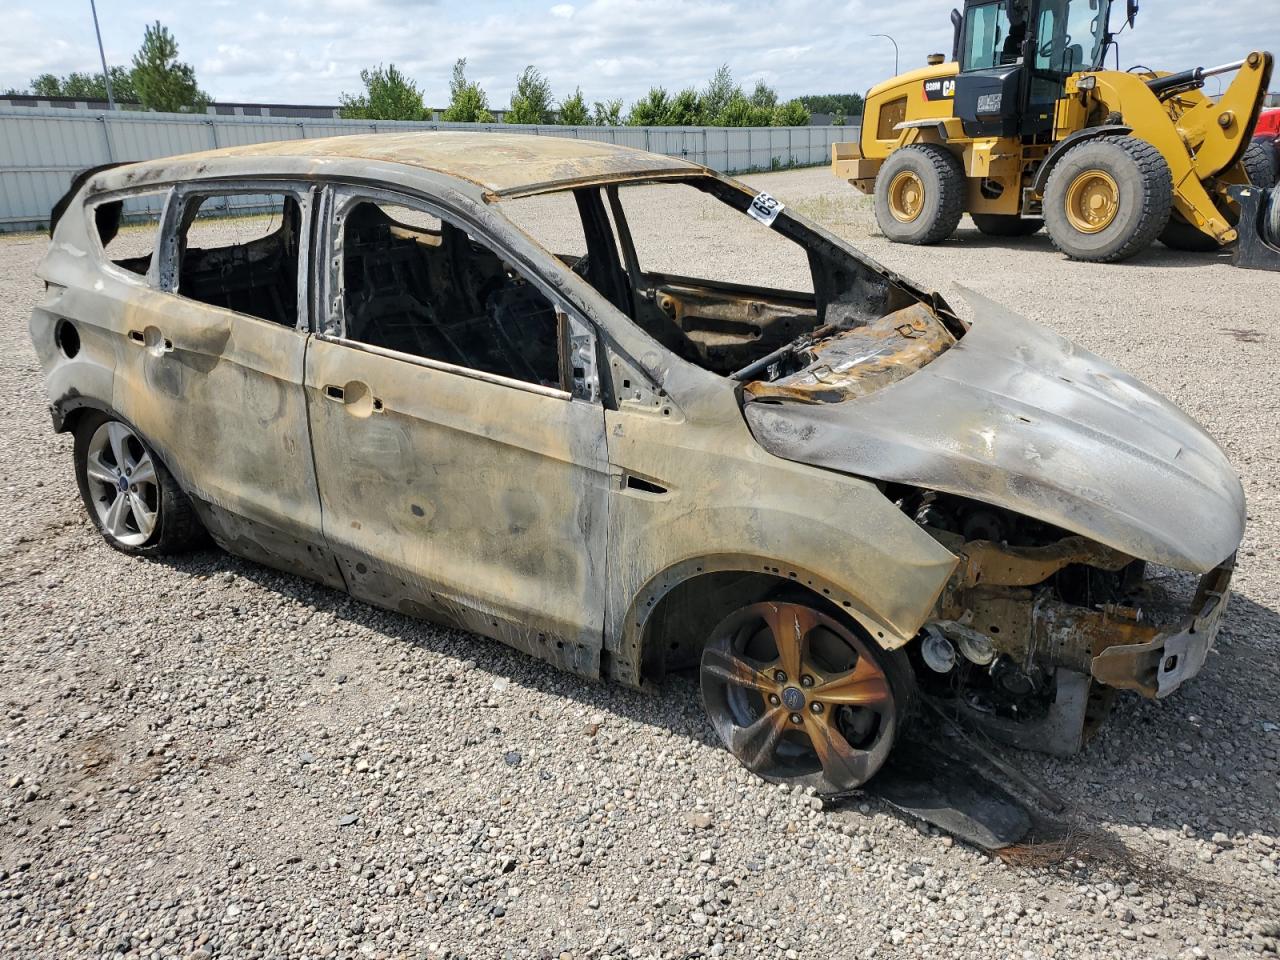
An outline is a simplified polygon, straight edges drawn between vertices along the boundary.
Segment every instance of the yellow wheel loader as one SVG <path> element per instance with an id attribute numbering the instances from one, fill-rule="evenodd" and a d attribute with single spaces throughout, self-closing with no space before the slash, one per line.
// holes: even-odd
<path id="1" fill-rule="evenodd" d="M 1104 57 L 1117 46 L 1109 27 L 1111 0 L 965 0 L 964 12 L 952 11 L 955 33 L 952 60 L 932 54 L 927 67 L 899 75 L 872 88 L 866 97 L 859 143 L 833 144 L 833 173 L 874 197 L 877 222 L 889 240 L 926 245 L 949 237 L 966 211 L 983 233 L 998 236 L 1030 235 L 1044 226 L 1056 247 L 1072 259 L 1103 262 L 1123 260 L 1158 239 L 1178 249 L 1213 249 L 1236 240 L 1240 206 L 1230 189 L 1235 186 L 1272 187 L 1271 159 L 1249 139 L 1272 74 L 1272 54 L 1258 51 L 1235 63 L 1171 73 L 1140 68 L 1129 71 L 1103 69 Z M 1216 101 L 1201 92 L 1207 77 L 1233 71 L 1237 75 Z M 1132 26 L 1138 3 L 1127 0 L 1126 23 Z"/>

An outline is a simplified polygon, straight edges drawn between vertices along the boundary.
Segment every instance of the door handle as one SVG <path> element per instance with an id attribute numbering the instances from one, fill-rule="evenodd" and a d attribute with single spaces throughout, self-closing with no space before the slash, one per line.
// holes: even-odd
<path id="1" fill-rule="evenodd" d="M 326 399 L 342 404 L 347 411 L 356 417 L 366 417 L 373 413 L 382 413 L 384 408 L 383 399 L 373 396 L 369 385 L 360 381 L 351 381 L 344 384 L 325 384 L 322 389 Z"/>
<path id="2" fill-rule="evenodd" d="M 135 345 L 147 347 L 156 354 L 172 352 L 174 348 L 171 340 L 166 337 L 155 327 L 148 327 L 144 330 L 130 329 L 127 334 L 129 341 Z"/>

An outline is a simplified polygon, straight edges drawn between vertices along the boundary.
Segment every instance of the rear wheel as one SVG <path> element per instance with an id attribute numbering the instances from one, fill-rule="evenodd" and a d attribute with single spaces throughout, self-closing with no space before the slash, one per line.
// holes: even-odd
<path id="1" fill-rule="evenodd" d="M 1043 225 L 1043 221 L 1039 219 L 1029 219 L 1014 215 L 979 214 L 975 213 L 970 215 L 978 230 L 987 236 L 1007 237 L 1030 236 L 1039 231 Z"/>
<path id="2" fill-rule="evenodd" d="M 857 789 L 879 770 L 890 753 L 909 703 L 911 676 L 901 657 L 885 653 L 855 625 L 836 612 L 820 609 L 806 602 L 768 601 L 743 607 L 718 624 L 705 648 L 701 662 L 701 687 L 705 707 L 720 739 L 745 766 L 767 780 L 810 787 L 825 795 Z"/>
<path id="3" fill-rule="evenodd" d="M 1159 238 L 1164 245 L 1172 249 L 1190 252 L 1213 252 L 1220 249 L 1220 245 L 1215 238 L 1205 233 L 1183 218 L 1181 214 L 1175 211 Z"/>
<path id="4" fill-rule="evenodd" d="M 914 244 L 934 244 L 954 234 L 963 211 L 965 180 L 959 161 L 943 147 L 935 144 L 915 144 L 899 149 L 891 154 L 878 173 L 875 190 L 875 209 L 877 222 L 884 235 L 894 242 Z"/>
<path id="5" fill-rule="evenodd" d="M 199 544 L 203 532 L 188 498 L 158 458 L 131 426 L 99 412 L 84 417 L 76 426 L 74 454 L 78 486 L 89 515 L 109 545 L 130 554 L 162 554 L 178 552 Z"/>
<path id="6" fill-rule="evenodd" d="M 1277 150 L 1269 141 L 1253 140 L 1246 148 L 1241 161 L 1250 184 L 1265 189 L 1277 184 Z"/>
<path id="7" fill-rule="evenodd" d="M 1110 136 L 1089 140 L 1070 149 L 1054 166 L 1045 189 L 1043 205 L 1045 224 L 1055 246 L 1072 259 L 1095 262 L 1113 262 L 1125 259 L 1149 245 L 1164 230 L 1169 221 L 1172 204 L 1172 179 L 1167 163 L 1157 149 L 1145 141 L 1130 136 Z"/>

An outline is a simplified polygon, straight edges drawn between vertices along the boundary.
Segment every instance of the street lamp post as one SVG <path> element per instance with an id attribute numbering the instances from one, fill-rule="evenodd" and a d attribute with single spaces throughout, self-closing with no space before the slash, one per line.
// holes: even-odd
<path id="1" fill-rule="evenodd" d="M 894 76 L 898 75 L 899 71 L 899 57 L 898 46 L 895 39 L 891 36 L 886 34 L 873 34 L 869 36 L 888 39 L 893 44 L 895 53 L 895 61 Z"/>
<path id="2" fill-rule="evenodd" d="M 105 58 L 97 14 L 95 0 L 90 0 L 90 4 L 103 72 L 109 108 L 114 111 L 115 105 L 109 72 Z"/>

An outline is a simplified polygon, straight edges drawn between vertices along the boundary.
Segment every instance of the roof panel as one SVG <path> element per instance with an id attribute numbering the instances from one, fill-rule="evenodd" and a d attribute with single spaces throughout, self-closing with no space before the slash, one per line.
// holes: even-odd
<path id="1" fill-rule="evenodd" d="M 424 131 L 389 134 L 373 134 L 252 144 L 145 162 L 136 166 L 157 170 L 175 163 L 207 158 L 283 157 L 313 159 L 336 158 L 404 164 L 467 180 L 495 193 L 526 191 L 579 181 L 693 171 L 701 168 L 690 162 L 629 147 L 567 137 L 460 131 Z"/>

